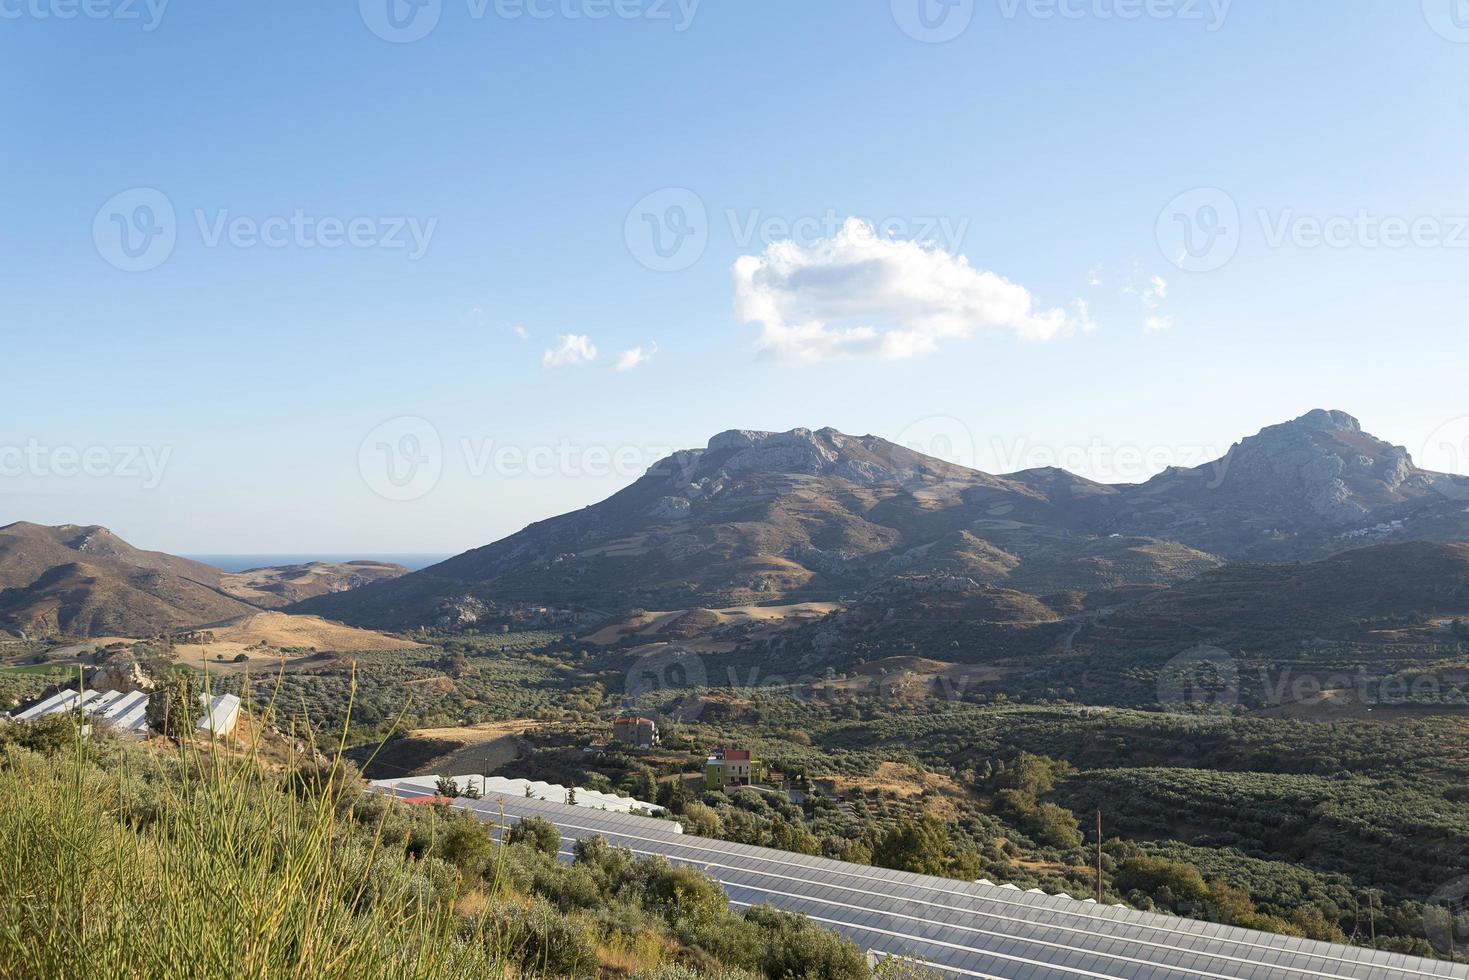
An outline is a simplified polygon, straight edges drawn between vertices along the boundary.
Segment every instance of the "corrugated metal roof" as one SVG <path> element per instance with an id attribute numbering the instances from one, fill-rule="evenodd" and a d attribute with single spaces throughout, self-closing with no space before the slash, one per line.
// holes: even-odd
<path id="1" fill-rule="evenodd" d="M 1010 980 L 1379 980 L 1469 980 L 1469 966 L 1259 932 L 981 882 L 961 882 L 679 834 L 669 822 L 499 795 L 483 800 L 454 802 L 492 824 L 536 815 L 555 823 L 563 834 L 562 854 L 569 859 L 573 840 L 598 835 L 643 855 L 659 855 L 702 869 L 721 881 L 733 905 L 769 904 L 806 915 L 878 954 L 911 956 L 944 975 Z"/>

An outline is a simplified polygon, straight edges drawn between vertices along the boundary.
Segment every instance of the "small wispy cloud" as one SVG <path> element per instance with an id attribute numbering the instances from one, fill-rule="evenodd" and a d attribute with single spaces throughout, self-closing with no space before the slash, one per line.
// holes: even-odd
<path id="1" fill-rule="evenodd" d="M 1145 306 L 1152 310 L 1156 310 L 1161 302 L 1168 297 L 1168 284 L 1162 277 L 1156 275 L 1151 277 L 1142 291 L 1142 300 Z"/>
<path id="2" fill-rule="evenodd" d="M 515 324 L 511 324 L 510 328 L 516 335 L 518 337 L 523 340 L 529 339 L 529 331 L 521 324 L 517 323 Z"/>
<path id="3" fill-rule="evenodd" d="M 646 348 L 639 346 L 619 352 L 613 370 L 620 372 L 629 371 L 647 362 L 658 352 L 656 341 Z"/>
<path id="4" fill-rule="evenodd" d="M 1073 320 L 1078 330 L 1088 333 L 1094 331 L 1098 326 L 1092 316 L 1090 306 L 1085 299 L 1076 299 L 1073 305 L 1075 312 Z"/>
<path id="5" fill-rule="evenodd" d="M 587 335 L 560 334 L 555 346 L 544 351 L 543 358 L 543 366 L 547 368 L 556 368 L 589 363 L 597 358 L 597 348 Z"/>
<path id="6" fill-rule="evenodd" d="M 1169 283 L 1161 276 L 1145 273 L 1140 263 L 1134 263 L 1133 273 L 1123 284 L 1121 289 L 1124 294 L 1138 297 L 1146 312 L 1143 326 L 1144 332 L 1153 333 L 1168 329 L 1174 325 L 1174 316 L 1160 313 L 1163 303 L 1169 298 Z"/>

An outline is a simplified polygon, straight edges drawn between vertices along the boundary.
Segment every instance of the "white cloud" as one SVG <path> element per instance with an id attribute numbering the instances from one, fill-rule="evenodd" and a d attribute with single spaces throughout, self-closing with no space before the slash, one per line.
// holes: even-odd
<path id="1" fill-rule="evenodd" d="M 1168 295 L 1168 284 L 1161 276 L 1152 276 L 1142 292 L 1142 301 L 1149 310 L 1156 310 L 1162 300 L 1166 299 Z"/>
<path id="2" fill-rule="evenodd" d="M 1140 263 L 1135 262 L 1133 274 L 1123 285 L 1122 290 L 1125 294 L 1139 297 L 1142 305 L 1147 312 L 1144 321 L 1144 332 L 1151 333 L 1169 329 L 1174 325 L 1174 317 L 1160 313 L 1162 305 L 1169 295 L 1169 284 L 1162 276 L 1144 274 Z"/>
<path id="3" fill-rule="evenodd" d="M 512 324 L 510 328 L 520 339 L 524 340 L 529 338 L 529 333 L 523 325 L 518 323 L 516 324 Z"/>
<path id="4" fill-rule="evenodd" d="M 850 218 L 835 236 L 804 246 L 787 240 L 769 245 L 762 255 L 739 257 L 733 268 L 736 314 L 743 321 L 761 325 L 758 346 L 763 353 L 784 359 L 810 362 L 848 356 L 906 357 L 932 352 L 944 341 L 963 339 L 983 328 L 1006 328 L 1024 340 L 1050 340 L 1086 327 L 1061 309 L 1036 310 L 1030 291 L 991 272 L 972 268 L 964 256 L 952 254 L 934 245 L 880 238 L 867 222 Z"/>
<path id="5" fill-rule="evenodd" d="M 549 368 L 558 368 L 564 366 L 588 363 L 596 359 L 597 349 L 588 336 L 571 334 L 560 334 L 558 338 L 557 345 L 553 348 L 546 349 L 543 355 L 543 366 Z"/>
<path id="6" fill-rule="evenodd" d="M 653 343 L 646 349 L 640 346 L 620 352 L 614 365 L 614 370 L 621 372 L 629 371 L 651 359 L 658 351 L 657 343 Z"/>
<path id="7" fill-rule="evenodd" d="M 1096 329 L 1098 325 L 1092 318 L 1090 306 L 1084 299 L 1076 299 L 1074 303 L 1075 314 L 1074 321 L 1077 328 L 1083 332 L 1090 332 Z"/>

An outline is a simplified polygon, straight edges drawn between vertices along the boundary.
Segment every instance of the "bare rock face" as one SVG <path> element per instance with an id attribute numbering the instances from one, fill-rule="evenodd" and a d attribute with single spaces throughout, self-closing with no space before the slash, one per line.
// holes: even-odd
<path id="1" fill-rule="evenodd" d="M 89 679 L 88 684 L 92 689 L 102 693 L 113 691 L 124 693 L 153 690 L 154 684 L 131 653 L 124 653 L 113 657 L 96 669 Z"/>
<path id="2" fill-rule="evenodd" d="M 1343 412 L 1316 410 L 1296 420 L 1267 428 L 1236 446 L 1227 459 L 1224 489 L 1264 495 L 1291 494 L 1304 503 L 1312 514 L 1328 523 L 1343 524 L 1361 521 L 1374 507 L 1393 502 L 1398 493 L 1428 491 L 1430 482 L 1419 477 L 1407 452 L 1363 432 L 1357 420 Z"/>
<path id="3" fill-rule="evenodd" d="M 688 516 L 691 508 L 691 502 L 687 497 L 661 497 L 648 511 L 649 516 L 657 519 L 676 520 Z"/>
<path id="4" fill-rule="evenodd" d="M 461 628 L 474 625 L 491 612 L 487 604 L 474 596 L 460 595 L 443 600 L 439 605 L 438 614 L 434 624 L 443 628 Z"/>

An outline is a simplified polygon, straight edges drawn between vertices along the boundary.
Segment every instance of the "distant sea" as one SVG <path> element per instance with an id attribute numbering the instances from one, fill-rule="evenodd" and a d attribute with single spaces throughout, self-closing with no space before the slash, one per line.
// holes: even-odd
<path id="1" fill-rule="evenodd" d="M 214 566 L 226 572 L 239 572 L 257 568 L 301 564 L 313 561 L 344 562 L 363 560 L 383 561 L 403 565 L 412 572 L 452 557 L 447 554 L 394 554 L 360 553 L 356 554 L 232 554 L 222 555 L 192 554 L 185 557 Z"/>

